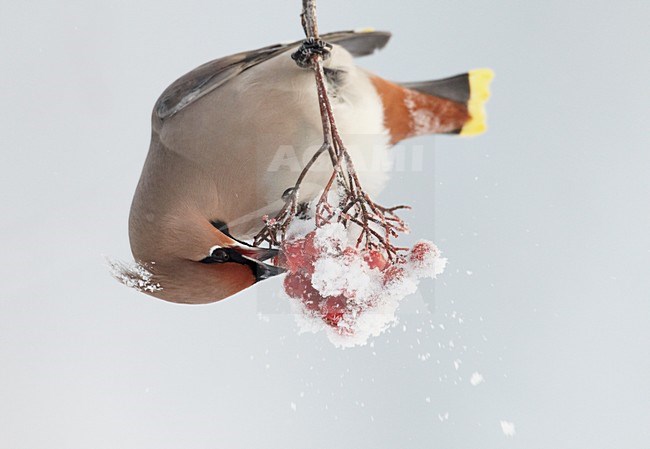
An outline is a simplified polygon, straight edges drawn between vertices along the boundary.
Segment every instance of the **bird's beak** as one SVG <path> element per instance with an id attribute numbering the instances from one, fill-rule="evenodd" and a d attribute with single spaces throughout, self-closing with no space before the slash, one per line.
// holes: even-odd
<path id="1" fill-rule="evenodd" d="M 257 261 L 254 261 L 255 265 L 251 267 L 253 270 L 255 276 L 256 282 L 273 277 L 274 276 L 285 273 L 286 270 L 278 266 L 272 265 Z"/>
<path id="2" fill-rule="evenodd" d="M 243 256 L 256 261 L 264 261 L 274 257 L 278 254 L 279 250 L 271 248 L 262 248 L 243 246 L 239 246 L 233 247 Z"/>
<path id="3" fill-rule="evenodd" d="M 284 273 L 286 270 L 280 267 L 262 262 L 275 256 L 280 252 L 276 249 L 270 249 L 259 248 L 238 243 L 232 243 L 227 246 L 217 246 L 212 248 L 209 256 L 200 261 L 203 263 L 237 263 L 247 265 L 253 273 L 256 282 Z"/>
<path id="4" fill-rule="evenodd" d="M 246 259 L 250 261 L 249 265 L 253 271 L 257 282 L 283 273 L 287 270 L 277 266 L 264 263 L 264 261 L 277 256 L 279 251 L 277 249 L 267 248 L 268 249 L 254 247 L 242 246 L 238 245 L 235 249 Z"/>

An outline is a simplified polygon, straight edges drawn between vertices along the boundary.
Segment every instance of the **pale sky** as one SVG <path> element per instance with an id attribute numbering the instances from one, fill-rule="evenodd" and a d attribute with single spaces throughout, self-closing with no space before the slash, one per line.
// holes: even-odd
<path id="1" fill-rule="evenodd" d="M 285 302 L 278 296 L 281 280 L 268 281 L 221 303 L 193 307 L 165 303 L 123 287 L 110 278 L 103 256 L 128 259 L 127 213 L 149 144 L 151 107 L 166 86 L 190 69 L 220 56 L 300 37 L 299 1 L 163 2 L 3 2 L 0 18 L 0 122 L 3 150 L 2 292 L 0 304 L 0 447 L 16 449 L 247 448 L 407 448 L 636 449 L 650 445 L 650 293 L 650 181 L 649 2 L 625 0 L 621 2 L 415 1 L 411 2 L 320 0 L 319 17 L 322 32 L 371 26 L 395 33 L 385 50 L 358 63 L 391 80 L 412 81 L 444 77 L 482 66 L 497 72 L 488 109 L 489 132 L 480 138 L 426 137 L 411 140 L 395 151 L 422 157 L 422 169 L 398 171 L 381 199 L 385 204 L 409 202 L 415 210 L 405 215 L 413 230 L 405 240 L 434 239 L 450 263 L 439 280 L 424 282 L 418 294 L 406 299 L 399 313 L 400 324 L 369 346 L 344 351 L 334 348 L 322 334 L 300 334 Z"/>

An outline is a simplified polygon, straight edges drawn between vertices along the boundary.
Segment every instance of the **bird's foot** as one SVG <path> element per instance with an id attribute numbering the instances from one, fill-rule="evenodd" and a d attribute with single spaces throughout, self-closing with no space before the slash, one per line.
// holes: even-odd
<path id="1" fill-rule="evenodd" d="M 332 45 L 320 39 L 310 38 L 306 38 L 296 52 L 294 52 L 291 56 L 298 66 L 302 68 L 312 68 L 314 65 L 314 56 L 320 56 L 323 61 L 328 59 L 331 53 Z"/>

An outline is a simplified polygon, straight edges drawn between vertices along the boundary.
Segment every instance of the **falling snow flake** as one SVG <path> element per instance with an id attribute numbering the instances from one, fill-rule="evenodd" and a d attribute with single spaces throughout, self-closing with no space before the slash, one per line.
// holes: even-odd
<path id="1" fill-rule="evenodd" d="M 471 377 L 470 380 L 471 385 L 476 386 L 484 382 L 484 378 L 480 373 L 476 372 L 474 372 Z"/>
<path id="2" fill-rule="evenodd" d="M 501 420 L 500 423 L 501 428 L 503 433 L 508 437 L 512 437 L 516 434 L 514 422 L 508 422 L 510 421 Z"/>

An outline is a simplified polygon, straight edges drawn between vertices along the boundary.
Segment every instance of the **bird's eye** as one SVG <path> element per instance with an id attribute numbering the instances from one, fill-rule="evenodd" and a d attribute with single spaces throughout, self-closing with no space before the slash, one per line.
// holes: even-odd
<path id="1" fill-rule="evenodd" d="M 208 264 L 213 264 L 234 263 L 243 264 L 247 265 L 251 263 L 251 260 L 247 259 L 234 248 L 224 247 L 218 247 L 213 249 L 209 256 L 200 261 L 200 262 Z"/>
<path id="2" fill-rule="evenodd" d="M 222 248 L 216 248 L 211 254 L 208 258 L 210 263 L 225 263 L 231 261 L 230 249 Z"/>

